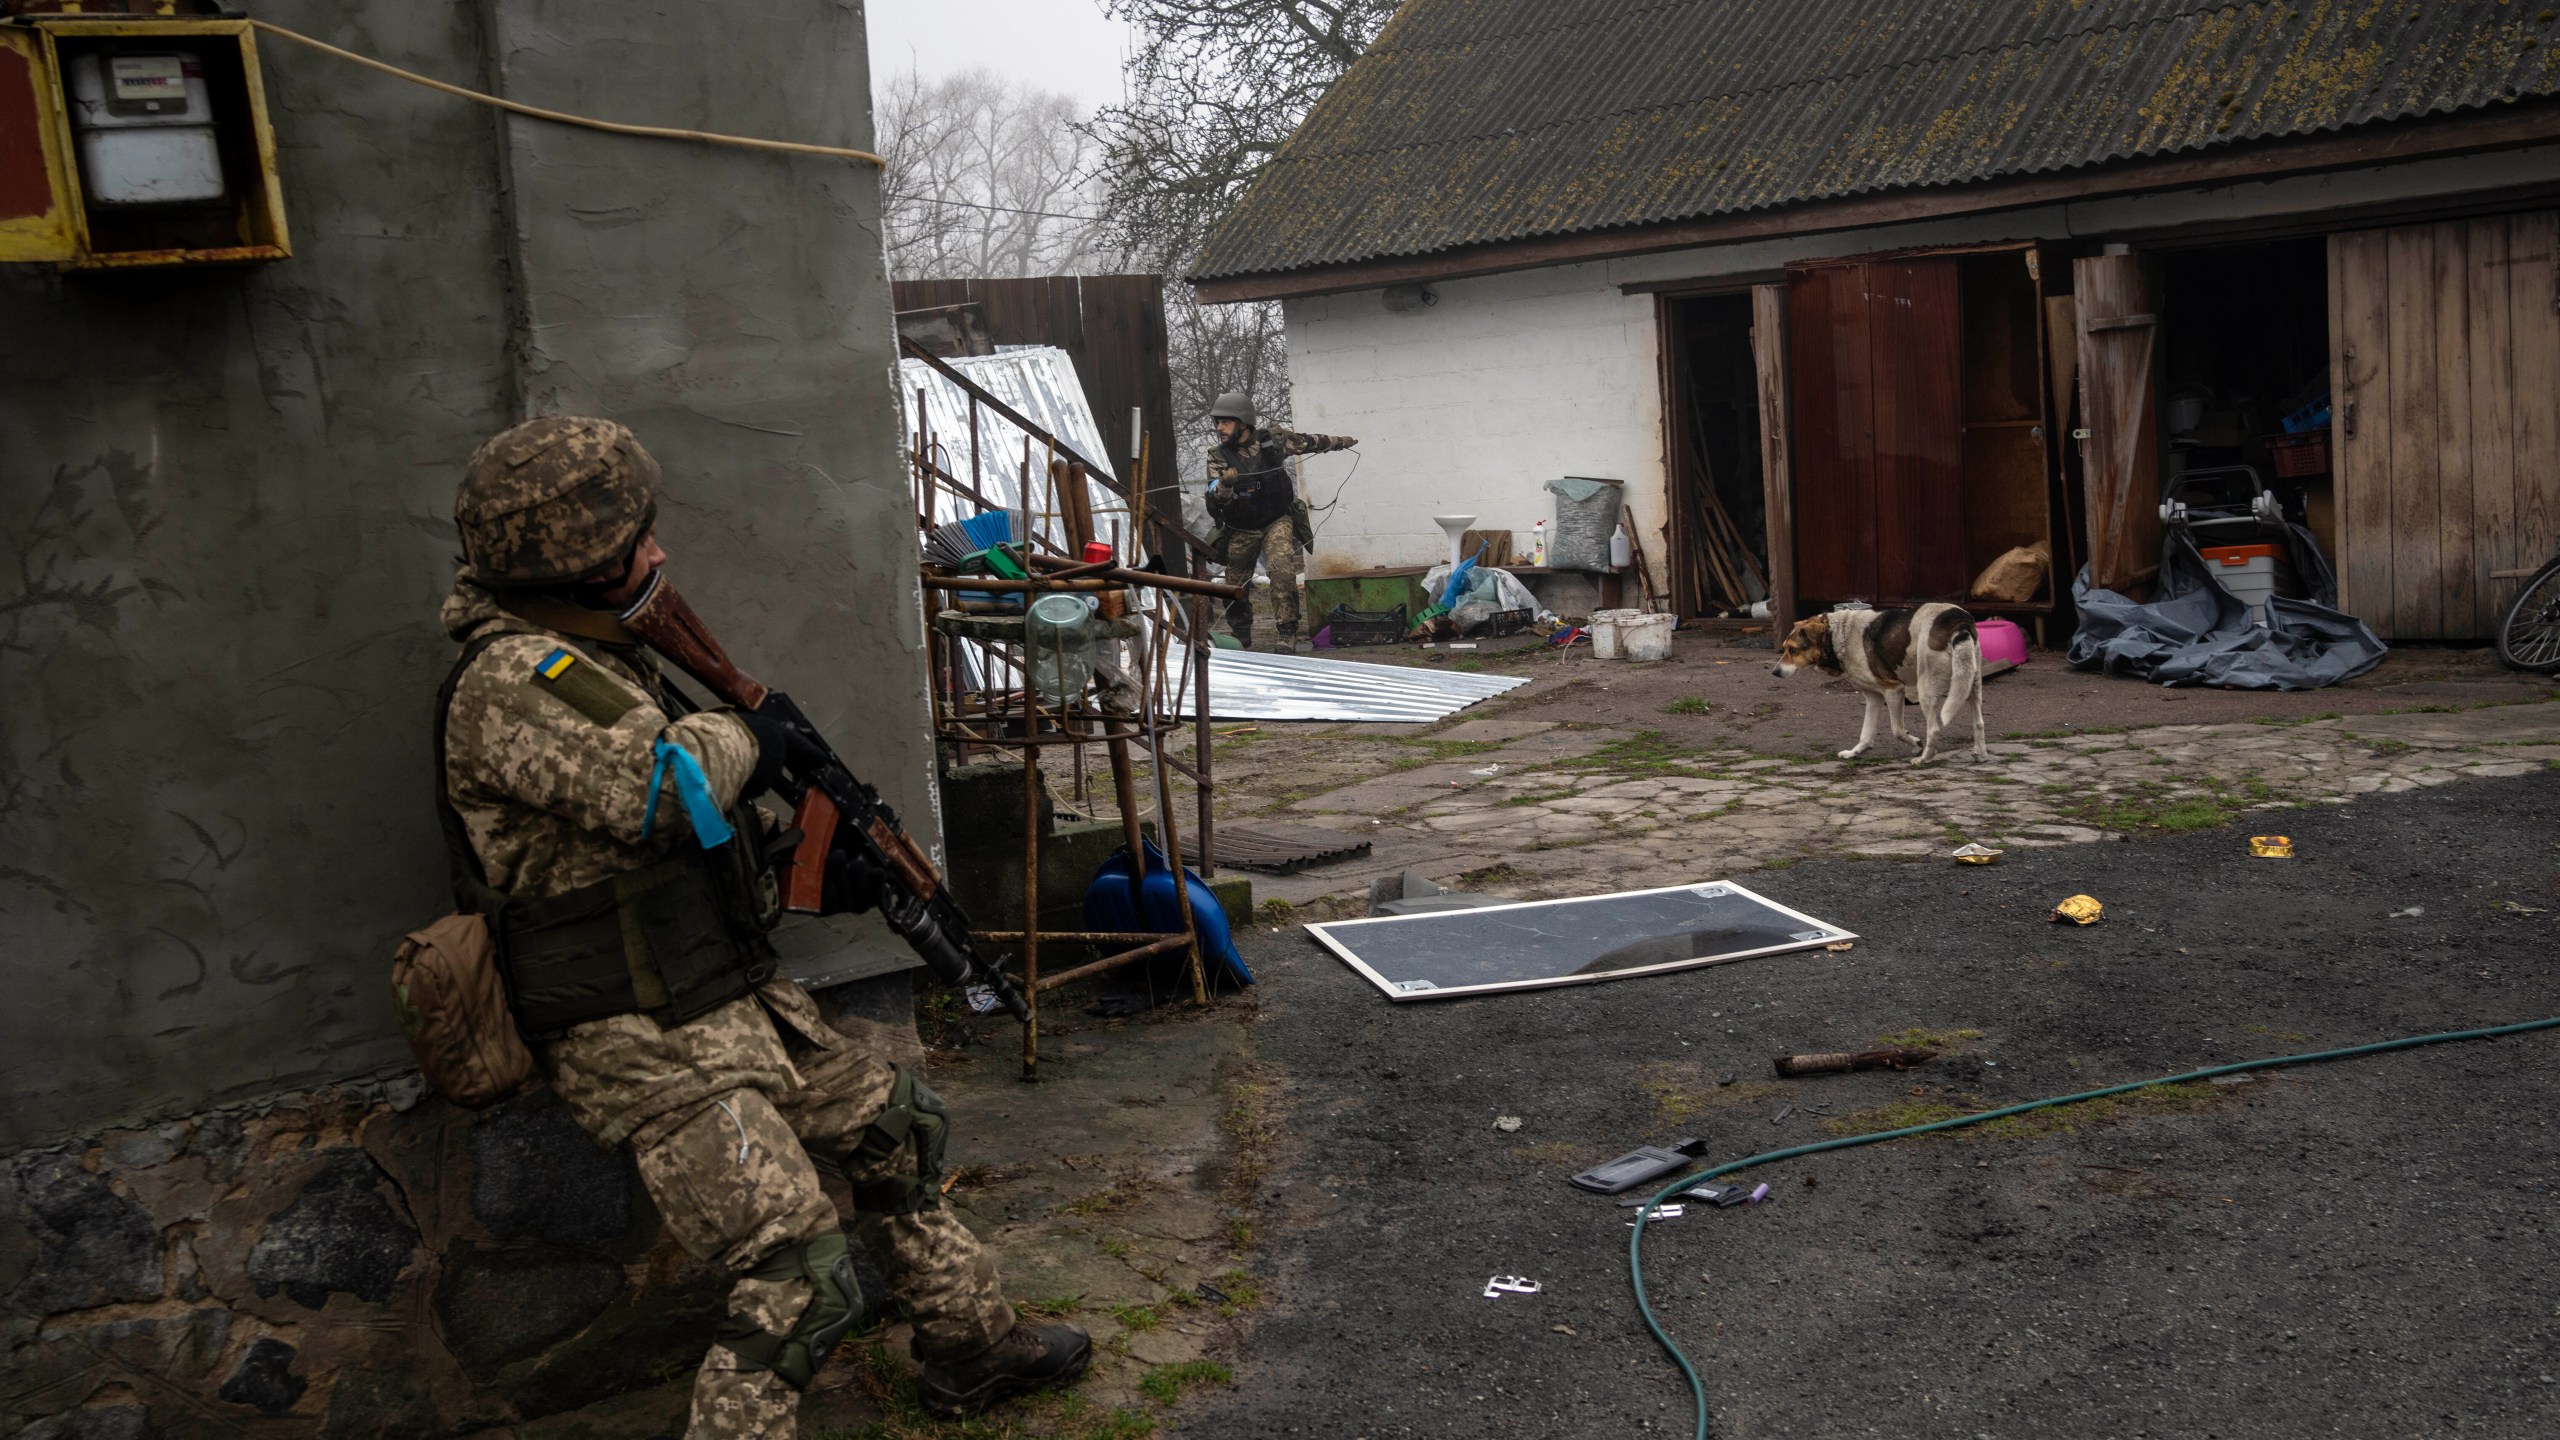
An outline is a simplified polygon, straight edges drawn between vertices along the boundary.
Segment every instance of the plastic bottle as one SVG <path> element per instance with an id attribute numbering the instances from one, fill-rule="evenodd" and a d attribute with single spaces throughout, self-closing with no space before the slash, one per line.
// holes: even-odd
<path id="1" fill-rule="evenodd" d="M 1531 563 L 1533 567 L 1544 567 L 1547 563 L 1547 552 L 1546 547 L 1547 531 L 1546 520 L 1540 519 L 1533 524 L 1533 541 Z"/>
<path id="2" fill-rule="evenodd" d="M 1609 561 L 1613 570 L 1622 571 L 1632 565 L 1632 542 L 1623 525 L 1612 532 L 1609 549 Z"/>

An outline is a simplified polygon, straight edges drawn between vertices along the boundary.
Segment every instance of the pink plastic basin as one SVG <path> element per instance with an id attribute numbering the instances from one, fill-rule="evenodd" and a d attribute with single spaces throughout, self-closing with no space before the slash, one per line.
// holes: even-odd
<path id="1" fill-rule="evenodd" d="M 1998 618 L 1981 618 L 1975 622 L 1982 664 L 1986 670 L 2024 664 L 2028 657 L 2027 643 L 2021 628 L 2009 620 Z"/>

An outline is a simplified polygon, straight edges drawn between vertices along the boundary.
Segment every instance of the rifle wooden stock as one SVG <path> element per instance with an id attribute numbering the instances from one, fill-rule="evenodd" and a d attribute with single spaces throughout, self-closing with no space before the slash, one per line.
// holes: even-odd
<path id="1" fill-rule="evenodd" d="M 660 571 L 653 574 L 639 599 L 619 617 L 624 626 L 727 703 L 745 710 L 759 709 L 770 690 L 734 665 L 698 615 Z"/>

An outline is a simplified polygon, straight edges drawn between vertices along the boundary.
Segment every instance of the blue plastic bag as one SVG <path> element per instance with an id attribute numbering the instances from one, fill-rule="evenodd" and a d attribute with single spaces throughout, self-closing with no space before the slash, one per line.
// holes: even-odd
<path id="1" fill-rule="evenodd" d="M 1146 871 L 1133 903 L 1130 884 L 1130 864 L 1125 847 L 1115 851 L 1097 870 L 1084 898 L 1084 918 L 1089 929 L 1125 932 L 1179 933 L 1182 917 L 1170 867 L 1162 851 L 1151 841 L 1145 843 Z M 1182 873 L 1190 894 L 1192 916 L 1205 964 L 1243 986 L 1256 981 L 1234 946 L 1223 908 L 1207 884 L 1186 867 Z"/>

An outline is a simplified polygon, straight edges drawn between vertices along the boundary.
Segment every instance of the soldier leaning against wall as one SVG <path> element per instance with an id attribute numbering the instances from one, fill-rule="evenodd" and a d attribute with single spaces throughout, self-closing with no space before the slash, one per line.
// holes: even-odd
<path id="1" fill-rule="evenodd" d="M 789 1440 L 803 1388 L 862 1310 L 841 1218 L 819 1187 L 820 1169 L 843 1174 L 856 1201 L 853 1225 L 912 1316 L 924 1404 L 951 1415 L 1081 1374 L 1091 1349 L 1080 1327 L 1023 1323 L 1001 1294 L 995 1262 L 942 1201 L 938 1180 L 948 1115 L 924 1081 L 829 1026 L 799 984 L 776 977 L 763 933 L 778 915 L 762 851 L 777 828 L 750 801 L 778 778 L 793 742 L 786 728 L 755 712 L 693 709 L 611 619 L 667 558 L 653 534 L 658 467 L 626 428 L 605 420 L 558 417 L 525 422 L 491 439 L 472 456 L 456 502 L 465 560 L 440 618 L 463 652 L 445 686 L 442 720 L 445 797 L 468 849 L 456 869 L 505 895 L 507 915 L 540 917 L 501 937 L 519 1021 L 571 1115 L 602 1144 L 627 1146 L 673 1238 L 738 1277 L 696 1380 L 688 1440 Z M 852 912 L 877 902 L 880 876 L 843 863 L 829 868 L 826 909 Z M 627 961 L 621 930 L 651 926 L 643 956 L 683 954 L 681 965 Z"/>

